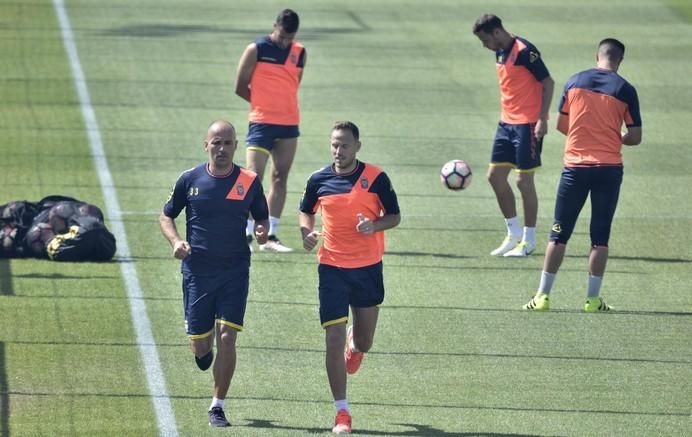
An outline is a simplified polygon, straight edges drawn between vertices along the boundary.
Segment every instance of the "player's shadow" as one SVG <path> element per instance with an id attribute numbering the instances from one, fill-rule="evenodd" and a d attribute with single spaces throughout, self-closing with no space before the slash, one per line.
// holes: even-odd
<path id="1" fill-rule="evenodd" d="M 463 437 L 467 436 L 506 437 L 545 437 L 537 434 L 519 434 L 472 432 L 467 433 L 447 431 L 426 425 L 401 423 L 394 423 L 394 425 L 411 428 L 412 429 L 395 432 L 361 429 L 354 430 L 356 435 L 386 436 L 412 436 L 417 437 L 432 436 L 456 436 Z M 288 426 L 277 424 L 272 421 L 260 419 L 246 419 L 250 422 L 244 426 L 251 428 L 277 430 L 281 430 L 300 431 L 311 434 L 325 434 L 328 430 L 324 428 L 305 428 Z"/>
<path id="2" fill-rule="evenodd" d="M 14 294 L 11 269 L 9 260 L 2 258 L 0 261 L 0 295 L 5 295 L 9 296 Z"/>
<path id="3" fill-rule="evenodd" d="M 387 251 L 385 255 L 398 256 L 408 257 L 419 256 L 424 256 L 436 258 L 457 259 L 467 259 L 474 258 L 470 256 L 449 254 L 427 252 L 405 251 Z"/>

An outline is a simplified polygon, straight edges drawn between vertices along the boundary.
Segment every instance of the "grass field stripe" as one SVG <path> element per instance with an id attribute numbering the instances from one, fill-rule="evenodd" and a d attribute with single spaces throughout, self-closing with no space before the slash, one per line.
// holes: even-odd
<path id="1" fill-rule="evenodd" d="M 63 0 L 53 0 L 63 39 L 80 102 L 81 110 L 86 126 L 91 152 L 101 186 L 108 215 L 110 219 L 111 229 L 117 240 L 118 256 L 126 261 L 120 263 L 121 272 L 126 286 L 131 313 L 146 378 L 156 415 L 159 434 L 167 436 L 178 436 L 176 422 L 169 396 L 167 392 L 165 380 L 142 293 L 134 263 L 130 262 L 131 256 L 121 215 L 117 195 L 107 161 L 96 117 L 91 102 L 84 74 L 82 69 L 69 19 L 66 12 Z"/>

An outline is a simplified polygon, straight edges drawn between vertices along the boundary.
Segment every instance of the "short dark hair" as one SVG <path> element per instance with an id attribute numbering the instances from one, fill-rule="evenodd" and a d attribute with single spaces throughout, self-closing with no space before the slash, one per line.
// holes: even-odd
<path id="1" fill-rule="evenodd" d="M 473 33 L 476 34 L 480 32 L 489 33 L 496 29 L 503 29 L 502 20 L 497 16 L 493 14 L 484 14 L 478 18 L 474 24 L 473 29 Z"/>
<path id="2" fill-rule="evenodd" d="M 285 9 L 279 13 L 276 18 L 276 24 L 281 27 L 287 33 L 294 33 L 298 31 L 299 25 L 299 17 L 297 13 L 291 9 Z"/>
<path id="3" fill-rule="evenodd" d="M 338 121 L 334 123 L 332 128 L 332 132 L 336 130 L 350 130 L 355 140 L 359 142 L 359 128 L 353 122 L 349 121 Z"/>
<path id="4" fill-rule="evenodd" d="M 610 61 L 618 62 L 622 60 L 624 56 L 625 50 L 625 45 L 617 39 L 613 38 L 606 38 L 599 42 L 598 49 L 599 54 L 602 55 Z"/>

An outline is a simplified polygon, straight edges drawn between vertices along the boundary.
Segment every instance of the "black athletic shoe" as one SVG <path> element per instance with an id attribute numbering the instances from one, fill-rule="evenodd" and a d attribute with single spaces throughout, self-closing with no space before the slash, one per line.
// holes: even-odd
<path id="1" fill-rule="evenodd" d="M 213 351 L 209 351 L 205 356 L 201 357 L 199 357 L 195 356 L 195 361 L 198 367 L 203 371 L 207 370 L 211 365 L 213 361 Z"/>
<path id="2" fill-rule="evenodd" d="M 231 426 L 230 422 L 226 418 L 223 409 L 220 407 L 213 407 L 208 413 L 209 426 L 214 427 L 229 427 Z"/>

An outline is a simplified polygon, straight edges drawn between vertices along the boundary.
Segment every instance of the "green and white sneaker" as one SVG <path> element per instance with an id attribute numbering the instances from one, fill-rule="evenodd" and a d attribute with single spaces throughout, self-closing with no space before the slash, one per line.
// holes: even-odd
<path id="1" fill-rule="evenodd" d="M 521 241 L 522 237 L 521 235 L 507 235 L 500 246 L 494 250 L 489 254 L 492 256 L 502 256 L 516 247 Z"/>
<path id="2" fill-rule="evenodd" d="M 546 311 L 550 309 L 549 295 L 539 292 L 537 292 L 535 296 L 531 298 L 531 299 L 527 304 L 523 305 L 522 309 L 529 310 L 542 311 Z"/>
<path id="3" fill-rule="evenodd" d="M 584 311 L 591 313 L 602 312 L 606 312 L 614 310 L 614 308 L 606 303 L 601 296 L 597 297 L 587 298 L 584 307 Z"/>
<path id="4" fill-rule="evenodd" d="M 536 248 L 536 243 L 523 240 L 515 247 L 502 255 L 505 257 L 526 257 L 530 255 Z"/>

